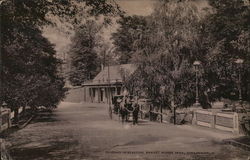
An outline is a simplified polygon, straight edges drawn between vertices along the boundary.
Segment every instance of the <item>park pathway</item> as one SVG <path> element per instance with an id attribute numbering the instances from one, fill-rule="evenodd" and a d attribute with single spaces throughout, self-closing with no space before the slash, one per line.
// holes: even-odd
<path id="1" fill-rule="evenodd" d="M 105 159 L 109 160 L 122 159 L 160 159 L 164 160 L 179 159 L 217 159 L 224 159 L 231 160 L 242 159 L 247 159 L 249 155 L 247 151 L 228 145 L 222 143 L 223 139 L 234 136 L 228 133 L 210 131 L 190 126 L 175 126 L 171 124 L 163 124 L 145 121 L 140 121 L 138 126 L 134 126 L 129 123 L 121 125 L 116 116 L 113 120 L 109 120 L 107 106 L 103 104 L 89 104 L 62 102 L 56 110 L 52 114 L 48 113 L 43 113 L 35 119 L 27 127 L 9 135 L 6 139 L 9 152 L 13 159 L 18 160 L 86 160 Z"/>

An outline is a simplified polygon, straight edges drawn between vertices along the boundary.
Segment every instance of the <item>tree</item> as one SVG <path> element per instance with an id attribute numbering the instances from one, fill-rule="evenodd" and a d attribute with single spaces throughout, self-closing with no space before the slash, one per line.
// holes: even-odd
<path id="1" fill-rule="evenodd" d="M 33 108 L 40 106 L 50 107 L 57 105 L 60 100 L 62 100 L 65 95 L 64 80 L 58 72 L 58 68 L 60 65 L 60 60 L 56 58 L 54 47 L 42 34 L 41 30 L 43 26 L 54 24 L 53 20 L 46 17 L 50 14 L 68 19 L 72 24 L 76 23 L 72 17 L 76 14 L 78 7 L 77 1 L 72 1 L 66 0 L 62 1 L 58 0 L 53 1 L 41 0 L 16 0 L 14 1 L 4 1 L 0 3 L 1 11 L 1 65 L 1 105 L 4 100 L 11 109 L 15 110 L 16 113 L 19 107 L 28 105 Z M 108 14 L 112 4 L 108 4 L 106 0 L 96 1 L 83 0 L 90 8 L 85 10 L 95 13 L 95 15 L 103 14 Z M 15 115 L 16 119 L 18 120 L 17 113 Z"/>
<path id="2" fill-rule="evenodd" d="M 90 80 L 94 78 L 94 77 L 97 73 L 98 63 L 97 54 L 95 51 L 96 42 L 96 37 L 99 29 L 98 28 L 97 24 L 93 21 L 87 21 L 86 24 L 80 26 L 75 35 L 73 39 L 73 43 L 71 49 L 71 64 L 72 68 L 71 69 L 70 80 L 73 85 L 80 85 L 87 80 Z"/>
<path id="3" fill-rule="evenodd" d="M 107 33 L 104 40 L 103 31 L 109 27 L 112 23 L 113 17 L 119 15 L 120 11 L 119 7 L 114 3 L 110 11 L 110 7 L 102 9 L 108 9 L 105 11 L 103 11 L 97 15 L 95 11 L 91 12 L 91 14 L 84 17 L 83 19 L 81 15 L 76 16 L 77 22 L 75 26 L 75 33 L 72 39 L 72 43 L 70 47 L 71 48 L 69 52 L 70 55 L 71 71 L 69 78 L 70 81 L 73 86 L 78 86 L 89 80 L 93 79 L 100 70 L 101 65 L 106 65 L 109 59 L 109 64 L 113 64 L 114 62 L 112 59 L 113 55 L 111 55 L 112 43 L 111 45 L 110 39 L 107 39 Z M 99 6 L 96 2 L 92 3 Z M 100 5 L 103 7 L 103 4 Z"/>
<path id="4" fill-rule="evenodd" d="M 30 28 L 28 29 L 33 31 L 32 32 L 24 33 L 20 32 L 16 35 L 12 31 L 13 35 L 13 40 L 11 44 L 7 45 L 4 42 L 2 48 L 2 60 L 3 58 L 2 67 L 3 67 L 2 74 L 2 92 L 1 96 L 6 103 L 17 113 L 17 110 L 19 107 L 26 106 L 34 107 L 41 106 L 50 107 L 56 105 L 64 96 L 66 90 L 64 87 L 64 80 L 59 76 L 57 68 L 60 64 L 60 61 L 55 58 L 55 52 L 53 47 L 48 40 L 43 37 L 38 29 Z M 21 44 L 17 42 L 22 42 Z M 55 93 L 52 95 L 50 94 Z"/>
<path id="5" fill-rule="evenodd" d="M 200 19 L 198 11 L 195 6 L 188 2 L 179 2 L 175 1 L 173 2 L 161 1 L 158 5 L 152 15 L 148 17 L 147 26 L 140 33 L 139 39 L 135 40 L 132 46 L 135 52 L 132 59 L 138 65 L 138 69 L 136 73 L 136 80 L 129 81 L 128 84 L 135 82 L 137 87 L 138 86 L 147 93 L 149 97 L 153 99 L 155 104 L 158 105 L 163 101 L 170 107 L 170 102 L 173 101 L 178 105 L 187 106 L 191 105 L 194 101 L 195 86 L 194 83 L 194 71 L 192 65 L 194 60 L 201 59 L 205 56 L 199 53 L 202 45 L 200 41 Z M 161 86 L 165 86 L 165 96 L 161 95 L 160 90 Z"/>
<path id="6" fill-rule="evenodd" d="M 202 63 L 199 70 L 199 99 L 203 107 L 209 107 L 209 102 L 223 98 L 238 99 L 238 75 L 240 70 L 242 75 L 242 87 L 244 100 L 249 100 L 249 24 L 247 20 L 249 19 L 249 4 L 244 1 L 215 1 L 211 0 L 210 4 L 213 10 L 209 12 L 203 17 L 192 4 L 188 2 L 172 1 L 163 1 L 159 3 L 154 12 L 148 19 L 146 29 L 140 33 L 140 38 L 135 40 L 132 47 L 135 52 L 132 59 L 138 66 L 138 70 L 133 78 L 127 82 L 127 86 L 138 86 L 146 91 L 151 98 L 158 102 L 161 96 L 159 91 L 161 86 L 165 86 L 165 99 L 170 105 L 170 101 L 174 101 L 177 105 L 190 106 L 194 101 L 195 94 L 194 74 L 195 72 L 192 65 L 195 60 L 200 60 Z M 242 70 L 234 62 L 237 58 L 241 58 L 245 60 Z"/>
<path id="7" fill-rule="evenodd" d="M 241 70 L 243 76 L 242 80 L 243 80 L 242 86 L 243 92 L 243 98 L 249 101 L 249 69 L 249 49 L 247 39 L 249 39 L 249 24 L 248 20 L 250 15 L 249 8 L 249 2 L 247 5 L 246 1 L 236 0 L 226 0 L 224 1 L 220 0 L 218 1 L 210 0 L 210 5 L 214 8 L 214 12 L 210 14 L 204 23 L 206 27 L 204 34 L 207 38 L 209 51 L 206 58 L 207 61 L 205 65 L 206 70 L 204 79 L 206 79 L 208 85 L 212 87 L 211 92 L 213 96 L 216 95 L 216 97 L 211 97 L 218 99 L 223 98 L 227 98 L 237 100 L 239 96 L 238 95 L 238 73 L 238 66 L 234 63 L 237 58 L 245 59 L 243 70 Z"/>
<path id="8" fill-rule="evenodd" d="M 114 45 L 116 46 L 116 50 L 118 57 L 119 55 L 119 60 L 120 64 L 124 64 L 132 62 L 131 61 L 132 55 L 135 51 L 132 46 L 135 40 L 139 38 L 138 34 L 141 30 L 145 30 L 146 23 L 146 19 L 144 17 L 140 16 L 121 16 L 121 17 L 118 21 L 118 25 L 119 23 L 120 27 L 112 36 L 113 41 L 114 39 Z"/>

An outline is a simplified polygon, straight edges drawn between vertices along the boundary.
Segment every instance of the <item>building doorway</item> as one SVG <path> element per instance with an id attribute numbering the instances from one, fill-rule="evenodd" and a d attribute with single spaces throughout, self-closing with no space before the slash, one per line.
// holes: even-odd
<path id="1" fill-rule="evenodd" d="M 101 91 L 100 94 L 101 92 L 100 98 L 102 99 L 100 99 L 102 103 L 104 100 L 104 89 L 103 88 L 99 91 Z"/>

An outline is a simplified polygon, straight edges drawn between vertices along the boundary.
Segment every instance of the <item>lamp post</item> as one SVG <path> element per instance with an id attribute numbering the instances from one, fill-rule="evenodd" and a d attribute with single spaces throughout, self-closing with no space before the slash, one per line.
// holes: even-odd
<path id="1" fill-rule="evenodd" d="M 199 88 L 198 84 L 199 86 L 198 79 L 198 68 L 201 64 L 201 62 L 197 60 L 196 61 L 195 60 L 193 64 L 195 68 L 196 78 L 196 92 L 195 105 L 196 107 L 200 106 L 199 99 L 199 90 L 198 86 Z"/>
<path id="2" fill-rule="evenodd" d="M 108 98 L 109 112 L 110 119 L 112 119 L 112 109 L 111 104 L 112 96 L 111 91 L 113 90 L 111 90 L 110 75 L 109 58 L 108 61 L 108 65 L 107 63 L 108 67 L 108 83 L 109 87 L 108 88 Z"/>
<path id="3" fill-rule="evenodd" d="M 239 70 L 238 68 L 239 73 L 238 78 L 238 82 L 239 96 L 239 101 L 242 102 L 242 95 L 241 80 L 241 71 L 244 60 L 242 59 L 239 59 L 235 60 L 235 62 L 238 66 L 239 64 Z"/>
<path id="4" fill-rule="evenodd" d="M 106 58 L 106 53 L 107 52 L 109 53 L 113 51 L 112 49 L 107 50 L 109 51 L 105 51 L 104 54 L 104 64 L 103 68 L 106 67 L 106 60 L 107 58 L 107 77 L 108 85 L 107 90 L 108 94 L 107 92 L 108 104 L 108 111 L 110 119 L 112 119 L 112 110 L 111 103 L 112 97 L 111 90 L 112 92 L 111 88 L 110 75 L 110 69 L 109 58 L 111 57 Z"/>
<path id="5" fill-rule="evenodd" d="M 2 130 L 2 108 L 3 104 L 1 104 L 0 107 L 0 134 Z"/>
<path id="6" fill-rule="evenodd" d="M 161 104 L 160 108 L 161 118 L 161 124 L 163 121 L 163 115 L 162 114 L 164 101 L 166 86 L 165 85 L 161 85 L 160 88 L 160 93 L 162 96 Z"/>

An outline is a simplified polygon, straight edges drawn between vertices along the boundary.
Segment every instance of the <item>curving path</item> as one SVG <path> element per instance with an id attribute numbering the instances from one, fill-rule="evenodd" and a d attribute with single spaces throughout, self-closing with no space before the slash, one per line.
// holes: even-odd
<path id="1" fill-rule="evenodd" d="M 134 126 L 127 124 L 123 125 L 118 121 L 116 116 L 113 120 L 109 119 L 107 112 L 107 106 L 100 104 L 92 104 L 70 103 L 64 102 L 59 105 L 57 110 L 51 114 L 47 113 L 43 113 L 25 128 L 10 135 L 6 140 L 9 145 L 9 152 L 13 159 L 20 160 L 84 160 L 106 159 L 108 160 L 115 159 L 162 159 L 166 160 L 177 159 L 228 159 L 247 159 L 250 154 L 249 152 L 222 143 L 222 139 L 229 138 L 233 136 L 229 133 L 214 131 L 188 126 L 175 126 L 171 124 L 163 124 L 145 121 L 140 121 L 138 126 Z"/>

